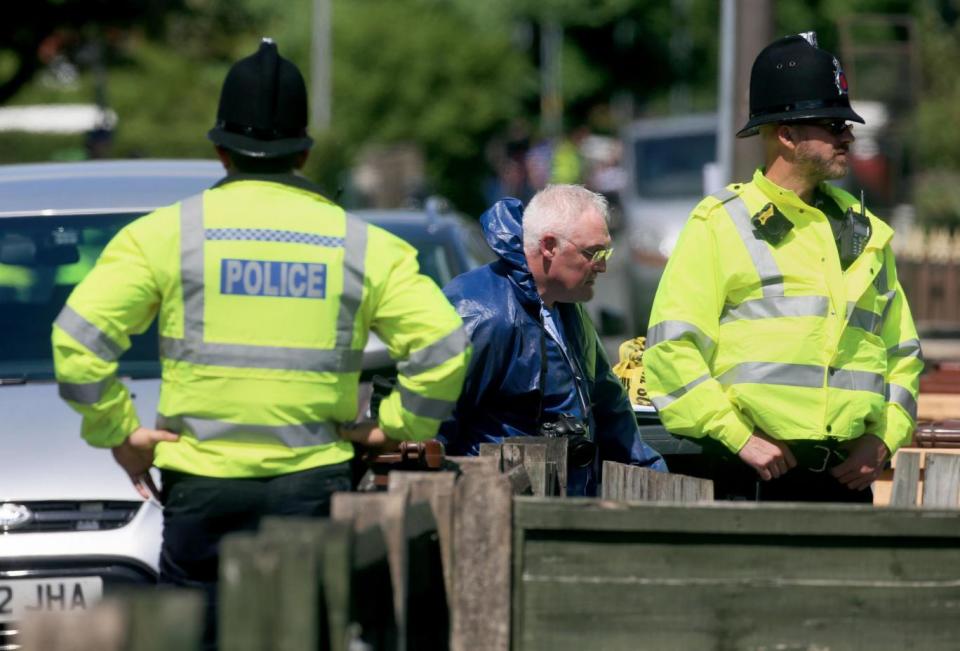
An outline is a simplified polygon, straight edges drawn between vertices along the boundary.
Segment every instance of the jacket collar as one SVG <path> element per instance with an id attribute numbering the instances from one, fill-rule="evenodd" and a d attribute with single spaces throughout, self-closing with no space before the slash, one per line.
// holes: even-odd
<path id="1" fill-rule="evenodd" d="M 528 267 L 523 247 L 523 238 L 522 223 L 523 207 L 522 202 L 514 198 L 503 198 L 481 215 L 480 222 L 486 242 L 499 258 L 499 265 L 514 285 L 519 299 L 524 304 L 538 309 L 542 303 L 533 276 Z"/>
<path id="2" fill-rule="evenodd" d="M 764 168 L 760 167 L 754 172 L 753 184 L 766 196 L 771 200 L 801 208 L 809 208 L 808 204 L 802 201 L 797 194 L 774 183 L 764 175 Z M 892 239 L 893 231 L 887 224 L 867 211 L 867 215 L 871 222 L 872 234 L 867 245 L 869 247 L 883 248 Z M 848 194 L 831 183 L 821 182 L 818 187 L 819 191 L 828 196 L 844 209 L 850 205 L 859 206 L 859 202 L 851 199 Z"/>
<path id="3" fill-rule="evenodd" d="M 212 189 L 219 188 L 231 183 L 246 181 L 257 181 L 275 183 L 292 187 L 317 195 L 326 202 L 333 203 L 325 195 L 324 191 L 320 187 L 301 175 L 293 173 L 255 174 L 243 173 L 229 174 L 212 186 Z"/>

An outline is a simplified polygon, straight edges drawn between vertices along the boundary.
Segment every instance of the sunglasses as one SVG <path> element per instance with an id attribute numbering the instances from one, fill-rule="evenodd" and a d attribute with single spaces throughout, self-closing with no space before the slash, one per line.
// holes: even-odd
<path id="1" fill-rule="evenodd" d="M 843 119 L 833 119 L 829 120 L 820 120 L 798 121 L 793 124 L 815 126 L 817 126 L 827 131 L 834 136 L 838 136 L 842 134 L 853 127 L 853 125 L 848 123 Z"/>
<path id="2" fill-rule="evenodd" d="M 563 240 L 574 245 L 577 249 L 579 253 L 592 263 L 606 262 L 612 257 L 613 251 L 613 247 L 605 247 L 594 249 L 586 249 L 579 247 L 576 243 L 569 239 L 559 235 L 555 235 L 557 239 Z"/>

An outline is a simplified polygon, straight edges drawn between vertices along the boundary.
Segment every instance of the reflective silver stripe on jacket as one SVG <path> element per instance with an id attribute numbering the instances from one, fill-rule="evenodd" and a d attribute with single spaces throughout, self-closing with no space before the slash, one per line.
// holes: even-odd
<path id="1" fill-rule="evenodd" d="M 282 369 L 317 372 L 345 373 L 358 372 L 362 369 L 363 350 L 320 349 L 260 346 L 237 344 L 218 344 L 206 343 L 198 347 L 183 339 L 160 337 L 160 353 L 164 358 L 208 365 L 249 368 Z"/>
<path id="2" fill-rule="evenodd" d="M 725 387 L 737 384 L 752 383 L 782 385 L 819 388 L 824 386 L 825 369 L 821 366 L 794 364 L 758 362 L 744 362 L 732 367 L 717 378 L 719 383 Z"/>
<path id="3" fill-rule="evenodd" d="M 397 365 L 399 373 L 408 377 L 432 370 L 438 366 L 464 352 L 469 342 L 469 339 L 464 328 L 461 326 L 434 343 L 412 352 L 407 360 L 401 362 Z"/>
<path id="4" fill-rule="evenodd" d="M 724 202 L 724 207 L 732 220 L 752 260 L 760 281 L 763 297 L 784 296 L 784 278 L 775 261 L 769 246 L 766 242 L 755 235 L 749 211 L 743 199 L 730 191 L 726 190 L 711 195 Z"/>
<path id="5" fill-rule="evenodd" d="M 723 324 L 738 320 L 753 320 L 786 317 L 825 317 L 829 310 L 830 298 L 823 296 L 773 296 L 773 297 L 749 300 L 734 306 L 726 306 L 721 314 L 720 323 Z"/>
<path id="6" fill-rule="evenodd" d="M 64 305 L 55 322 L 57 326 L 101 359 L 107 362 L 115 362 L 123 352 L 122 347 L 114 341 L 105 333 L 87 320 L 68 305 Z"/>
<path id="7" fill-rule="evenodd" d="M 220 440 L 227 440 L 245 442 L 254 442 L 271 439 L 291 448 L 309 447 L 333 443 L 340 440 L 335 423 L 326 421 L 312 423 L 279 425 L 255 425 L 234 423 L 223 421 L 184 416 L 169 417 L 158 415 L 156 423 L 157 428 L 181 434 L 186 430 L 193 433 L 199 441 Z"/>
<path id="8" fill-rule="evenodd" d="M 850 390 L 866 391 L 882 395 L 884 394 L 884 388 L 885 380 L 883 376 L 876 373 L 861 371 L 831 368 L 828 377 L 828 385 L 830 388 Z"/>
<path id="9" fill-rule="evenodd" d="M 698 378 L 666 395 L 662 396 L 654 397 L 651 400 L 654 406 L 658 411 L 665 408 L 700 384 L 710 379 L 709 374 L 704 374 Z"/>
<path id="10" fill-rule="evenodd" d="M 830 369 L 830 373 L 826 374 L 825 366 L 760 362 L 746 362 L 736 365 L 717 378 L 719 383 L 725 387 L 737 384 L 753 383 L 816 388 L 823 388 L 825 384 L 825 373 L 827 377 L 826 386 L 836 389 L 868 391 L 883 395 L 884 391 L 884 380 L 882 375 L 870 372 L 840 369 Z"/>
<path id="11" fill-rule="evenodd" d="M 299 348 L 204 342 L 204 245 L 206 233 L 203 222 L 203 193 L 185 199 L 181 204 L 181 281 L 183 294 L 184 334 L 182 339 L 163 336 L 159 339 L 161 354 L 166 358 L 194 363 L 221 366 L 301 370 L 319 372 L 357 373 L 362 367 L 363 350 L 350 350 L 354 323 L 362 298 L 367 236 L 367 224 L 351 216 L 346 216 L 346 237 L 325 239 L 322 246 L 331 246 L 342 243 L 344 248 L 344 285 L 338 314 L 336 344 L 334 349 Z M 221 241 L 235 230 L 240 237 L 243 233 L 235 229 L 211 229 Z M 277 231 L 270 236 L 278 238 Z"/>
<path id="12" fill-rule="evenodd" d="M 659 323 L 649 329 L 646 336 L 646 348 L 649 349 L 663 342 L 687 340 L 694 343 L 704 359 L 711 359 L 717 344 L 697 326 L 688 322 L 676 320 L 668 320 Z"/>
<path id="13" fill-rule="evenodd" d="M 113 377 L 111 377 L 96 382 L 86 383 L 76 383 L 58 382 L 58 391 L 61 398 L 81 404 L 90 405 L 97 403 L 103 396 Z"/>
<path id="14" fill-rule="evenodd" d="M 887 402 L 898 404 L 908 413 L 912 420 L 917 421 L 917 401 L 908 389 L 900 385 L 891 383 L 886 385 L 886 391 L 885 393 Z"/>
<path id="15" fill-rule="evenodd" d="M 399 383 L 395 389 L 399 392 L 401 404 L 404 409 L 418 416 L 442 420 L 447 419 L 453 412 L 456 402 L 426 397 L 413 392 Z"/>
<path id="16" fill-rule="evenodd" d="M 337 322 L 336 348 L 347 349 L 351 347 L 355 322 L 361 304 L 364 285 L 368 227 L 366 223 L 350 215 L 346 215 L 346 233 L 344 249 L 343 288 Z"/>
<path id="17" fill-rule="evenodd" d="M 889 357 L 911 357 L 922 358 L 921 342 L 917 339 L 909 339 L 901 342 L 895 346 L 888 348 L 887 353 Z"/>

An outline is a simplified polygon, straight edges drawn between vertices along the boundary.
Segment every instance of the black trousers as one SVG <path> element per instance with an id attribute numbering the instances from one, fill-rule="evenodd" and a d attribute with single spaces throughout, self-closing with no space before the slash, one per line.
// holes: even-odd
<path id="1" fill-rule="evenodd" d="M 280 515 L 325 517 L 329 515 L 332 493 L 351 490 L 351 472 L 349 464 L 343 463 L 294 473 L 262 478 L 227 479 L 196 476 L 162 469 L 163 535 L 160 562 L 160 582 L 164 584 L 203 590 L 207 598 L 204 638 L 205 650 L 216 649 L 217 586 L 220 541 L 226 534 L 239 531 L 255 531 L 264 516 Z"/>
<path id="2" fill-rule="evenodd" d="M 678 463 L 670 459 L 668 463 L 674 472 L 693 475 L 713 480 L 716 500 L 725 500 L 872 503 L 873 496 L 870 488 L 860 491 L 849 489 L 830 474 L 829 470 L 843 461 L 847 457 L 837 442 L 798 441 L 788 444 L 797 460 L 797 466 L 778 478 L 767 481 L 761 480 L 755 471 L 722 445 L 710 439 L 699 439 L 695 441 L 702 446 L 703 452 L 699 459 L 688 467 L 685 460 Z"/>

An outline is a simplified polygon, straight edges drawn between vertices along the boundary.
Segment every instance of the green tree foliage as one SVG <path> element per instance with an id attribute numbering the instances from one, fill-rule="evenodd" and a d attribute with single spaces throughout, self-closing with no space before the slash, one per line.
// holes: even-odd
<path id="1" fill-rule="evenodd" d="M 960 227 L 960 131 L 957 127 L 960 116 L 960 73 L 957 64 L 960 60 L 960 2 L 956 4 L 951 12 L 947 6 L 941 12 L 931 3 L 924 3 L 920 17 L 922 63 L 922 100 L 918 105 L 912 130 L 915 136 L 913 141 L 918 170 L 915 191 L 918 216 L 923 223 L 933 226 Z"/>
<path id="2" fill-rule="evenodd" d="M 521 101 L 535 74 L 528 64 L 512 50 L 508 35 L 498 30 L 480 29 L 452 4 L 427 0 L 352 0 L 334 4 L 334 90 L 333 127 L 343 141 L 357 145 L 367 142 L 380 143 L 418 142 L 427 156 L 428 173 L 437 190 L 461 205 L 478 207 L 479 179 L 483 172 L 483 144 L 511 117 L 521 113 Z"/>

